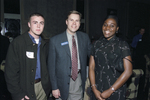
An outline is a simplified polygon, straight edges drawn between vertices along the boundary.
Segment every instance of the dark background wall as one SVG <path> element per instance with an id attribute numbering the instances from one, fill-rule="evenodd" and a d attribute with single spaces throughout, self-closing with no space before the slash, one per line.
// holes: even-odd
<path id="1" fill-rule="evenodd" d="M 110 11 L 111 10 L 116 12 L 118 17 L 119 17 L 120 21 L 120 26 L 119 33 L 118 35 L 123 38 L 127 40 L 129 42 L 131 42 L 134 35 L 138 34 L 137 31 L 140 27 L 145 27 L 147 33 L 150 33 L 150 29 L 149 31 L 150 26 L 149 21 L 150 23 L 150 0 L 143 0 L 145 1 L 139 0 L 90 0 L 89 7 L 90 7 L 89 12 L 89 33 L 90 37 L 94 39 L 98 39 L 101 35 L 102 37 L 102 26 L 104 19 L 108 14 Z"/>
<path id="2" fill-rule="evenodd" d="M 150 0 L 19 0 L 13 0 L 13 2 L 9 2 L 12 0 L 4 0 L 5 13 L 16 13 L 18 14 L 18 11 L 20 11 L 21 19 L 21 34 L 28 30 L 27 21 L 28 23 L 28 17 L 31 13 L 35 12 L 39 12 L 43 14 L 45 17 L 46 21 L 44 33 L 48 38 L 60 33 L 66 30 L 66 26 L 65 22 L 67 14 L 70 10 L 76 9 L 82 13 L 84 17 L 85 22 L 82 27 L 84 27 L 83 31 L 87 32 L 89 35 L 91 39 L 98 39 L 101 35 L 102 37 L 102 30 L 101 30 L 104 19 L 108 14 L 112 11 L 116 13 L 120 20 L 120 23 L 119 36 L 125 39 L 129 42 L 131 42 L 134 35 L 138 34 L 137 31 L 140 27 L 145 27 L 146 29 L 146 33 L 149 34 L 150 32 Z M 16 10 L 16 9 L 20 9 L 20 10 Z M 10 3 L 11 5 L 8 4 Z M 17 6 L 19 7 L 14 7 Z"/>
<path id="3" fill-rule="evenodd" d="M 90 7 L 89 12 L 90 20 L 89 24 L 90 23 L 89 29 L 90 31 L 89 30 L 90 37 L 94 38 L 95 39 L 99 38 L 102 34 L 102 25 L 104 21 L 104 19 L 108 14 L 110 10 L 115 11 L 118 16 L 120 20 L 120 31 L 122 35 L 125 35 L 126 23 L 126 15 L 127 17 L 126 9 L 127 11 L 126 6 L 126 2 L 125 0 L 119 1 L 121 0 L 107 0 L 107 3 L 106 0 L 90 0 L 89 7 Z"/>
<path id="4" fill-rule="evenodd" d="M 73 1 L 71 0 L 41 0 L 43 1 L 39 0 L 24 0 L 24 6 L 23 4 L 24 12 L 24 17 L 22 17 L 22 21 L 23 20 L 29 20 L 27 19 L 30 14 L 34 12 L 38 12 L 43 14 L 45 17 L 45 28 L 44 32 L 47 37 L 50 37 L 60 33 L 61 32 L 65 31 L 66 27 L 65 22 L 66 17 L 69 11 L 73 9 Z M 24 24 L 27 24 L 25 23 L 28 21 L 24 22 Z"/>
<path id="5" fill-rule="evenodd" d="M 129 2 L 128 5 L 128 13 L 127 22 L 128 20 L 127 27 L 128 30 L 127 33 L 128 31 L 127 36 L 130 38 L 137 34 L 139 28 L 142 27 L 144 27 L 146 30 L 146 34 L 149 34 L 150 32 L 150 5 L 147 3 L 133 2 Z"/>

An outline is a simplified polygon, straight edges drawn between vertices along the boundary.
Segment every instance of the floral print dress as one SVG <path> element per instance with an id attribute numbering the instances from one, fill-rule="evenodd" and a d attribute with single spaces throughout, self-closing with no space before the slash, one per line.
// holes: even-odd
<path id="1" fill-rule="evenodd" d="M 101 92 L 102 92 L 110 88 L 115 82 L 121 74 L 123 71 L 117 69 L 116 66 L 118 66 L 118 63 L 116 63 L 117 59 L 122 59 L 122 61 L 124 57 L 132 55 L 130 53 L 130 49 L 127 43 L 124 41 L 115 36 L 108 40 L 106 38 L 102 37 L 93 44 L 92 52 L 91 55 L 94 56 L 95 64 L 95 82 L 97 86 L 97 89 Z M 113 93 L 107 100 L 125 100 L 125 96 L 126 86 L 124 83 L 124 85 Z M 96 100 L 96 99 L 93 93 L 92 98 L 92 100 Z"/>

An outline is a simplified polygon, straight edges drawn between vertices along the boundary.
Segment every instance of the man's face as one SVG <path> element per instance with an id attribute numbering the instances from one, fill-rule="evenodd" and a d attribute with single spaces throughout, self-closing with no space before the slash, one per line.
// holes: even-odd
<path id="1" fill-rule="evenodd" d="M 40 34 L 43 32 L 44 26 L 44 18 L 40 16 L 33 16 L 30 18 L 30 22 L 28 22 L 28 25 L 30 29 L 29 32 L 34 38 L 39 38 Z"/>
<path id="2" fill-rule="evenodd" d="M 140 31 L 139 31 L 142 36 L 145 32 L 145 29 L 140 29 Z"/>
<path id="3" fill-rule="evenodd" d="M 78 30 L 80 26 L 80 16 L 77 14 L 71 14 L 66 21 L 67 28 L 67 32 L 73 35 L 75 32 L 76 34 L 77 29 Z"/>

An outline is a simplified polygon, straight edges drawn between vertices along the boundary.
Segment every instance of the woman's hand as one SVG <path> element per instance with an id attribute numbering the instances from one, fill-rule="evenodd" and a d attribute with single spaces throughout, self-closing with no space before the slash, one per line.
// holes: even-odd
<path id="1" fill-rule="evenodd" d="M 93 91 L 97 100 L 106 100 L 101 97 L 101 92 L 96 89 Z"/>
<path id="2" fill-rule="evenodd" d="M 105 99 L 109 98 L 113 92 L 114 91 L 110 89 L 112 88 L 108 89 L 104 91 L 101 93 L 101 97 Z"/>

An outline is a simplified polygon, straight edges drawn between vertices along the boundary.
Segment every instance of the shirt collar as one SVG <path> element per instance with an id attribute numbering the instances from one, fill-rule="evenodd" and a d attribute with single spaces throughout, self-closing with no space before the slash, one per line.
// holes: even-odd
<path id="1" fill-rule="evenodd" d="M 36 44 L 35 38 L 29 33 L 28 32 L 30 39 L 31 37 L 32 42 Z M 41 37 L 39 35 L 39 43 L 41 43 Z"/>
<path id="2" fill-rule="evenodd" d="M 66 29 L 66 33 L 69 38 L 72 38 L 72 36 L 76 37 L 77 36 L 75 32 L 74 35 L 69 34 Z"/>

